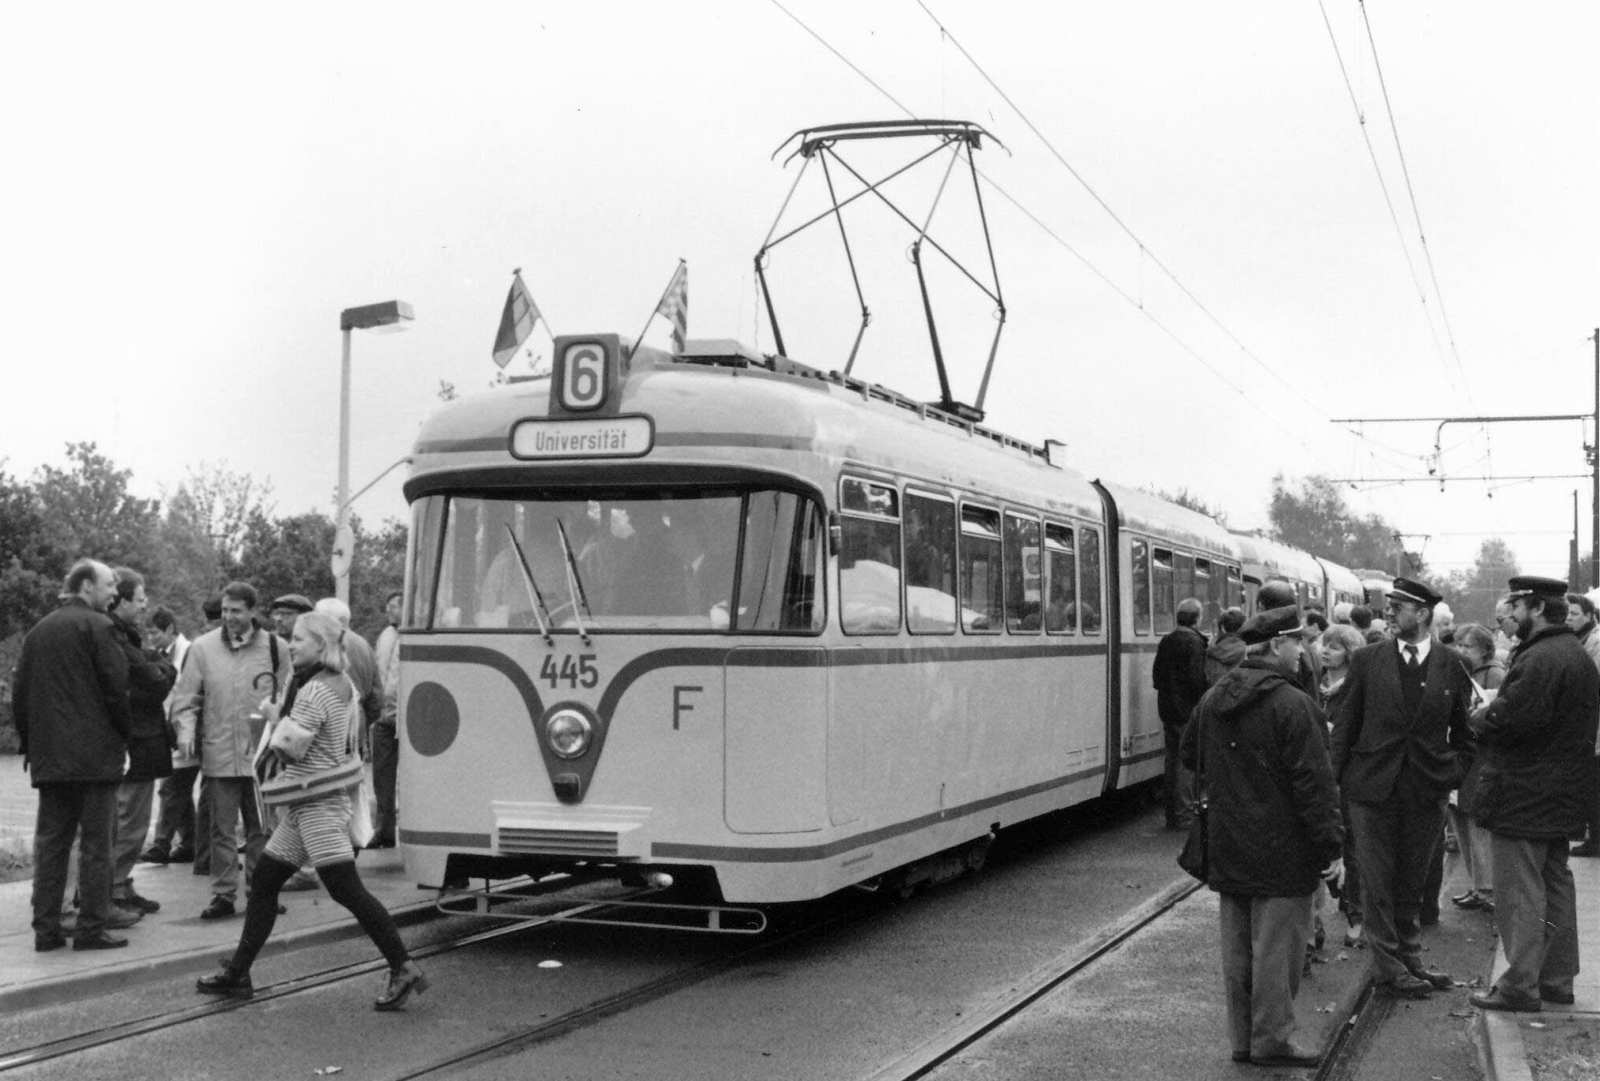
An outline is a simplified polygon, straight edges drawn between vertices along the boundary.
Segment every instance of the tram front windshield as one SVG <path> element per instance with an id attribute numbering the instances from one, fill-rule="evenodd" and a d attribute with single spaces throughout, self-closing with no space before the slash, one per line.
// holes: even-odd
<path id="1" fill-rule="evenodd" d="M 429 496 L 413 507 L 418 542 L 413 551 L 411 625 L 436 629 L 537 629 L 541 618 L 553 631 L 600 630 L 811 632 L 821 628 L 822 606 L 816 593 L 822 574 L 824 530 L 815 503 L 793 493 L 775 490 L 676 493 L 642 490 L 576 498 Z"/>

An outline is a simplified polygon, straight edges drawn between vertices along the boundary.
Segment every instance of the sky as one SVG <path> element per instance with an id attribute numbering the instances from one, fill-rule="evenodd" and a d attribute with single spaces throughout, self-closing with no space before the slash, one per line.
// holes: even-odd
<path id="1" fill-rule="evenodd" d="M 444 382 L 471 393 L 494 381 L 491 346 L 513 267 L 557 333 L 610 331 L 664 345 L 666 324 L 647 319 L 680 257 L 689 263 L 689 334 L 775 348 L 758 308 L 752 262 L 802 164 L 774 151 L 798 128 L 849 121 L 936 117 L 973 121 L 993 135 L 976 155 L 1007 317 L 985 406 L 990 426 L 1031 441 L 1065 440 L 1068 463 L 1090 476 L 1197 495 L 1239 528 L 1265 527 L 1272 477 L 1337 477 L 1353 510 L 1384 515 L 1439 572 L 1468 567 L 1485 536 L 1504 536 L 1529 572 L 1564 573 L 1576 497 L 1583 551 L 1591 545 L 1590 422 L 1446 424 L 1419 424 L 1341 423 L 1346 418 L 1593 414 L 1600 301 L 1600 103 L 1591 69 L 1600 5 L 1533 0 L 1514 9 L 1477 0 L 1360 5 L 1353 0 L 1258 0 L 1237 5 L 927 0 L 724 0 L 712 3 L 123 5 L 18 8 L 0 47 L 4 131 L 0 456 L 13 476 L 63 461 L 67 442 L 93 440 L 150 496 L 170 492 L 192 470 L 218 466 L 270 483 L 275 513 L 332 510 L 337 464 L 340 309 L 398 297 L 416 310 L 406 333 L 353 336 L 352 483 L 359 490 L 404 456 Z M 904 229 L 863 201 L 849 219 L 873 318 L 853 373 L 926 399 L 937 395 Z M 820 368 L 842 367 L 860 315 L 836 234 L 814 229 L 774 249 L 768 269 L 789 355 Z M 956 397 L 974 400 L 996 321 L 992 302 L 937 264 L 929 274 Z M 957 172 L 931 216 L 931 234 L 986 278 L 969 177 Z M 405 514 L 401 467 L 376 483 L 354 508 L 369 522 Z M 843 152 L 865 175 L 880 176 L 912 155 L 907 141 Z M 916 220 L 928 214 L 942 165 L 892 186 Z M 820 204 L 820 174 L 810 169 L 783 220 L 795 225 Z M 521 373 L 549 353 L 544 324 L 508 370 Z"/>

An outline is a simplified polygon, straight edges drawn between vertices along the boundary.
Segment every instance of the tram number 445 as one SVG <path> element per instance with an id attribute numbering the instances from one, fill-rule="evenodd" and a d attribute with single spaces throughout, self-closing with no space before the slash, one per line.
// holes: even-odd
<path id="1" fill-rule="evenodd" d="M 595 662 L 596 654 L 563 655 L 558 668 L 554 655 L 546 655 L 538 675 L 554 689 L 563 681 L 570 687 L 592 689 L 599 683 L 599 673 Z"/>

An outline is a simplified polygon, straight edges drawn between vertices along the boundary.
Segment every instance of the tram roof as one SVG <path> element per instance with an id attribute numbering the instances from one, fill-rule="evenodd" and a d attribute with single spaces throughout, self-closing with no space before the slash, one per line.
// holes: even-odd
<path id="1" fill-rule="evenodd" d="M 1213 518 L 1150 493 L 1111 482 L 1100 481 L 1116 502 L 1122 527 L 1147 532 L 1205 551 L 1238 557 L 1236 538 Z"/>
<path id="2" fill-rule="evenodd" d="M 1323 568 L 1318 559 L 1307 552 L 1252 533 L 1235 533 L 1235 537 L 1243 553 L 1243 562 L 1258 569 L 1264 582 L 1275 575 L 1302 581 L 1320 581 L 1323 576 Z"/>
<path id="3" fill-rule="evenodd" d="M 647 459 L 585 459 L 585 468 L 617 468 L 618 475 L 642 461 L 725 465 L 734 455 L 746 465 L 778 467 L 777 458 L 762 462 L 762 454 L 788 451 L 833 459 L 843 464 L 968 489 L 1099 519 L 1098 498 L 1082 473 L 1052 463 L 1045 449 L 958 417 L 879 385 L 812 368 L 781 357 L 759 355 L 734 341 L 696 341 L 680 356 L 641 346 L 630 356 L 611 415 L 649 415 L 653 424 L 653 446 Z M 415 446 L 407 496 L 414 496 L 421 477 L 441 472 L 526 467 L 510 455 L 510 432 L 521 420 L 557 417 L 551 405 L 551 377 L 526 379 L 445 404 L 426 419 Z"/>

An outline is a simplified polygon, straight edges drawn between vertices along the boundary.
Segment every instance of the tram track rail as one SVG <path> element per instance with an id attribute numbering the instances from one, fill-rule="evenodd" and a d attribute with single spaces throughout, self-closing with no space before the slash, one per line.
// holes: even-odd
<path id="1" fill-rule="evenodd" d="M 0 1074 L 119 1043 L 238 1010 L 248 1009 L 278 999 L 379 973 L 388 967 L 382 958 L 342 964 L 257 987 L 249 999 L 218 998 L 184 1008 L 119 1021 L 87 1031 L 59 1037 L 29 1047 L 0 1054 Z M 416 958 L 425 959 L 501 939 L 542 925 L 559 923 L 563 918 L 603 908 L 613 900 L 625 900 L 653 891 L 631 891 L 622 898 L 606 898 L 583 901 L 543 918 L 534 918 L 469 934 L 412 950 Z M 557 889 L 569 888 L 572 883 L 560 882 Z M 539 893 L 529 893 L 530 900 L 538 897 Z"/>
<path id="2" fill-rule="evenodd" d="M 1055 992 L 1103 958 L 1146 930 L 1202 888 L 1200 883 L 1188 879 L 1177 881 L 1085 940 L 1062 952 L 1019 982 L 1013 989 L 866 1077 L 863 1081 L 907 1081 L 928 1076 L 973 1044 L 1007 1025 L 1049 994 Z"/>

